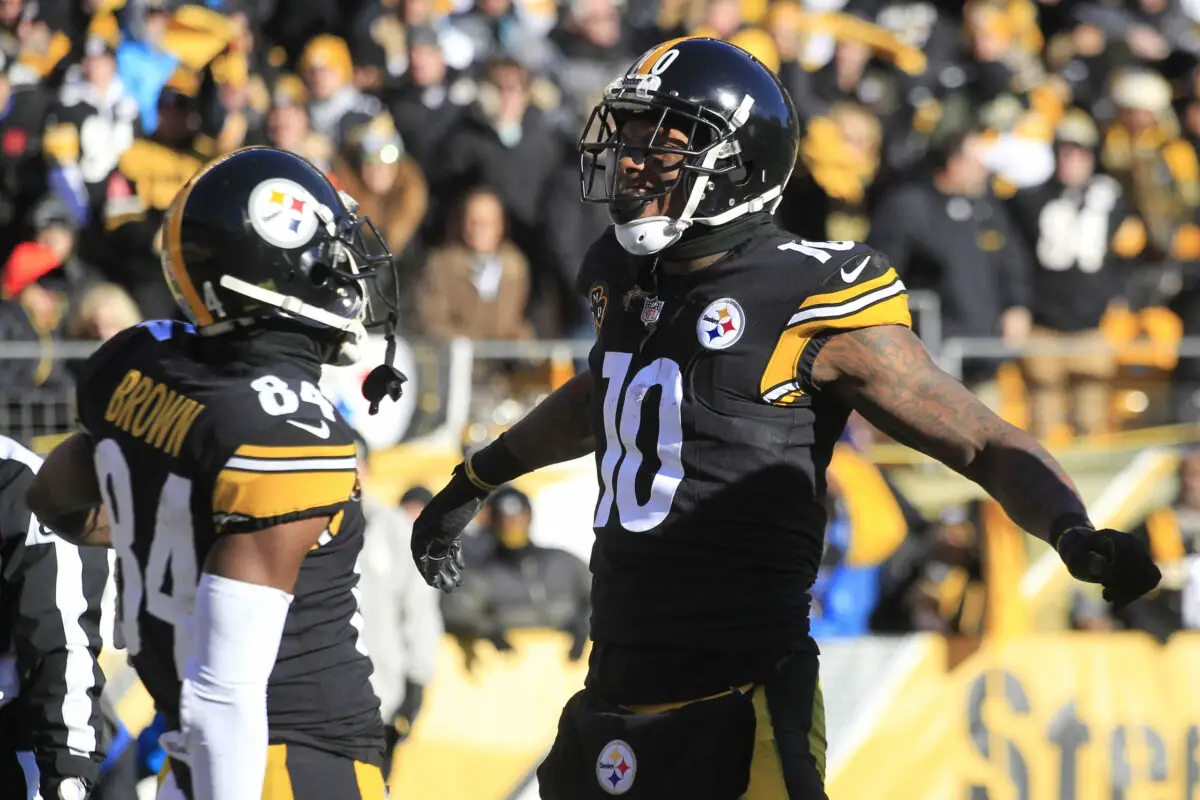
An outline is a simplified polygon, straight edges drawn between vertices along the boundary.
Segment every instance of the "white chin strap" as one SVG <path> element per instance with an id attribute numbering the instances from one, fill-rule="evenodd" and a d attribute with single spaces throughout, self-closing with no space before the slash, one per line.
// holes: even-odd
<path id="1" fill-rule="evenodd" d="M 340 344 L 336 357 L 335 366 L 348 366 L 358 362 L 362 355 L 362 347 L 367 334 L 361 320 L 345 318 L 304 302 L 295 297 L 276 292 L 229 275 L 224 275 L 219 279 L 222 287 L 283 310 L 290 314 L 310 320 L 347 334 Z M 217 326 L 208 326 L 215 334 Z"/>
<path id="2" fill-rule="evenodd" d="M 678 241 L 683 234 L 692 224 L 691 220 L 675 219 L 665 216 L 654 216 L 634 220 L 627 223 L 618 223 L 614 225 L 616 237 L 623 248 L 628 252 L 637 256 L 646 256 L 660 252 Z"/>

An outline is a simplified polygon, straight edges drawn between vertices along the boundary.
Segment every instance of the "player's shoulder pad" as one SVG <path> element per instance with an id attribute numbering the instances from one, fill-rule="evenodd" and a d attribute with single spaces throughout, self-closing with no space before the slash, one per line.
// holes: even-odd
<path id="1" fill-rule="evenodd" d="M 334 515 L 357 491 L 357 464 L 355 442 L 349 426 L 339 418 L 332 421 L 318 415 L 293 415 L 245 434 L 221 467 L 213 482 L 212 510 L 215 524 L 225 532 L 250 531 L 309 517 Z"/>
<path id="2" fill-rule="evenodd" d="M 578 271 L 576 281 L 576 291 L 581 295 L 587 297 L 596 282 L 619 280 L 630 271 L 631 256 L 622 248 L 616 238 L 614 226 L 610 225 L 591 245 L 585 255 Z"/>
<path id="3" fill-rule="evenodd" d="M 848 242 L 818 243 L 823 247 L 835 245 L 840 247 L 822 253 L 826 258 L 813 257 L 820 261 L 820 277 L 815 286 L 799 304 L 788 323 L 788 328 L 810 334 L 826 329 L 841 330 L 891 324 L 911 326 L 911 317 L 908 307 L 906 287 L 888 258 L 882 253 L 864 244 Z"/>

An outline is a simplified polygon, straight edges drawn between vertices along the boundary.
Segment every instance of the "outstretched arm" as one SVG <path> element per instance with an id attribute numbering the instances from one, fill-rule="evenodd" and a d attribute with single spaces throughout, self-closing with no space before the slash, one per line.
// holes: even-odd
<path id="1" fill-rule="evenodd" d="M 1011 519 L 1027 531 L 1048 541 L 1070 524 L 1087 522 L 1086 509 L 1072 482 L 1057 461 L 1028 434 L 999 418 L 965 387 L 934 364 L 917 335 L 902 326 L 878 326 L 832 335 L 815 359 L 810 382 L 821 391 L 835 394 L 890 437 L 934 458 L 977 483 L 999 502 Z"/>
<path id="2" fill-rule="evenodd" d="M 573 377 L 547 397 L 503 435 L 507 447 L 527 471 L 584 456 L 594 450 L 594 439 L 590 421 L 590 407 L 593 385 L 591 372 L 584 372 Z"/>
<path id="3" fill-rule="evenodd" d="M 414 524 L 412 548 L 415 563 L 427 583 L 446 592 L 451 590 L 462 581 L 461 533 L 481 507 L 486 496 L 501 485 L 538 468 L 584 456 L 595 448 L 590 422 L 590 406 L 593 384 L 591 373 L 581 373 L 562 385 L 495 441 L 473 454 L 455 468 L 450 481 L 429 503 Z"/>
<path id="4" fill-rule="evenodd" d="M 815 357 L 808 384 L 817 391 L 832 393 L 862 413 L 864 417 L 893 438 L 933 457 L 979 484 L 995 498 L 1014 522 L 1053 545 L 1074 578 L 1104 585 L 1104 597 L 1120 608 L 1154 588 L 1162 577 L 1145 545 L 1134 537 L 1109 529 L 1096 531 L 1089 522 L 1084 504 L 1060 465 L 1029 435 L 998 418 L 969 391 L 935 365 L 916 336 L 903 326 L 878 326 L 832 335 Z"/>

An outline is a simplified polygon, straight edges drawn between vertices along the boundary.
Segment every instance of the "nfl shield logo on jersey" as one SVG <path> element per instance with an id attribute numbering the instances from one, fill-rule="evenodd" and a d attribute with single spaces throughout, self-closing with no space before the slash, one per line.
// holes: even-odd
<path id="1" fill-rule="evenodd" d="M 721 350 L 732 346 L 741 338 L 745 323 L 744 313 L 739 303 L 731 298 L 722 298 L 709 304 L 701 314 L 697 324 L 697 333 L 700 343 L 707 349 Z"/>
<path id="2" fill-rule="evenodd" d="M 622 740 L 611 740 L 603 747 L 596 763 L 596 774 L 599 785 L 609 795 L 622 795 L 629 791 L 633 784 L 637 770 L 636 759 L 631 747 Z"/>
<path id="3" fill-rule="evenodd" d="M 644 302 L 640 317 L 641 322 L 645 325 L 649 325 L 657 323 L 660 317 L 665 302 L 656 298 L 650 297 L 646 297 Z"/>

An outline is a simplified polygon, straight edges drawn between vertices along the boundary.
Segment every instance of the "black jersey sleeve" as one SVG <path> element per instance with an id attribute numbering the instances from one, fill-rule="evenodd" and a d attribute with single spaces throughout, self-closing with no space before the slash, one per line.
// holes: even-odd
<path id="1" fill-rule="evenodd" d="M 177 337 L 193 335 L 193 329 L 184 323 L 168 320 L 150 320 L 127 328 L 105 342 L 88 357 L 80 371 L 76 384 L 76 414 L 78 422 L 87 430 L 94 430 L 100 419 L 106 412 L 106 408 L 100 406 L 110 401 L 110 392 L 104 389 L 116 382 L 112 377 L 117 370 L 127 371 L 136 365 L 138 351 L 152 342 L 167 342 Z"/>
<path id="2" fill-rule="evenodd" d="M 576 278 L 576 291 L 587 299 L 595 330 L 598 334 L 608 311 L 611 299 L 628 281 L 627 273 L 631 270 L 631 257 L 625 252 L 616 239 L 614 229 L 610 226 L 589 248 L 583 260 Z"/>
<path id="3" fill-rule="evenodd" d="M 321 516 L 339 517 L 343 505 L 357 496 L 357 466 L 355 445 L 349 429 L 341 420 L 332 423 L 318 415 L 314 418 L 290 417 L 258 430 L 241 442 L 220 467 L 213 480 L 212 509 L 214 528 L 219 533 L 249 532 L 296 520 Z"/>
<path id="4" fill-rule="evenodd" d="M 829 335 L 843 331 L 883 325 L 912 326 L 906 288 L 887 258 L 878 251 L 861 244 L 855 244 L 842 251 L 847 254 L 819 264 L 826 274 L 813 290 L 799 300 L 779 336 L 760 382 L 761 399 L 773 404 L 789 405 L 813 390 L 809 378 L 812 362 Z"/>

